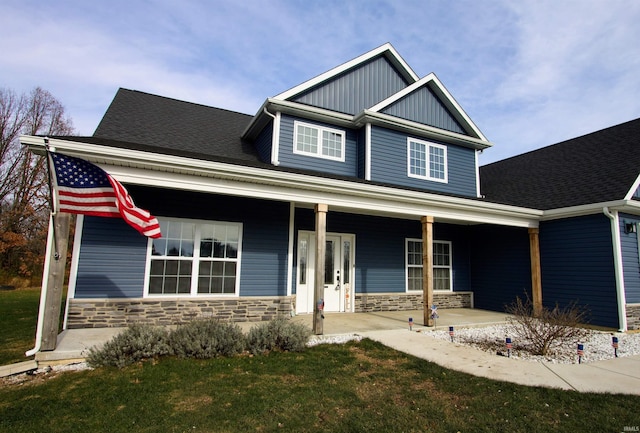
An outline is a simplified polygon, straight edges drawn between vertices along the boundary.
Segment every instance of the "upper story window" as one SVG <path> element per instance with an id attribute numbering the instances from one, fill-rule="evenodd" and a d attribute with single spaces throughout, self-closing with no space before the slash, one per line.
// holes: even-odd
<path id="1" fill-rule="evenodd" d="M 294 153 L 334 160 L 345 162 L 345 132 L 343 131 L 306 123 L 295 121 L 294 126 L 295 134 Z"/>
<path id="2" fill-rule="evenodd" d="M 407 147 L 408 176 L 418 178 L 446 183 L 448 181 L 447 168 L 447 150 L 446 146 L 410 138 L 409 137 Z"/>
<path id="3" fill-rule="evenodd" d="M 237 223 L 165 219 L 159 219 L 163 236 L 149 241 L 147 296 L 172 295 L 176 296 L 215 295 L 238 295 L 242 225 Z"/>

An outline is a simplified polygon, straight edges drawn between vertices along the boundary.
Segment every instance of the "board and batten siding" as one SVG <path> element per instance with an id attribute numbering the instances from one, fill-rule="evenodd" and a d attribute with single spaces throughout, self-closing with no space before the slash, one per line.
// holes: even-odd
<path id="1" fill-rule="evenodd" d="M 563 307 L 575 302 L 586 307 L 590 313 L 590 324 L 617 328 L 619 324 L 617 306 L 616 284 L 610 220 L 602 214 L 598 214 L 566 219 L 540 222 L 540 239 L 543 303 L 547 308 L 552 308 L 557 304 Z"/>
<path id="2" fill-rule="evenodd" d="M 343 74 L 328 82 L 320 85 L 294 98 L 293 101 L 338 112 L 354 115 L 372 106 L 403 89 L 409 85 L 406 81 L 384 56 L 379 56 Z"/>
<path id="3" fill-rule="evenodd" d="M 240 296 L 285 296 L 287 284 L 287 266 L 289 211 L 289 203 L 221 196 L 193 192 L 169 190 L 137 186 L 128 186 L 128 190 L 139 206 L 147 209 L 158 218 L 166 217 L 207 221 L 220 221 L 243 223 L 240 292 Z M 120 219 L 86 217 L 84 226 L 76 287 L 76 297 L 93 298 L 142 297 L 147 248 L 147 238 L 141 235 Z"/>
<path id="4" fill-rule="evenodd" d="M 639 233 L 637 233 L 638 223 L 640 223 L 640 217 L 635 215 L 620 214 L 620 228 L 620 238 L 622 253 L 623 270 L 625 290 L 626 303 L 640 303 L 640 257 L 638 249 L 638 239 Z M 636 232 L 625 233 L 625 224 L 633 224 L 636 228 Z"/>
<path id="5" fill-rule="evenodd" d="M 294 117 L 282 115 L 280 124 L 279 159 L 281 166 L 319 172 L 336 175 L 356 177 L 358 173 L 357 165 L 358 161 L 357 139 L 358 135 L 357 131 L 336 127 L 329 124 L 325 124 Z M 306 155 L 293 153 L 295 137 L 294 121 L 298 121 L 314 125 L 340 130 L 345 132 L 345 158 L 344 162 Z"/>
<path id="6" fill-rule="evenodd" d="M 469 227 L 469 241 L 471 245 L 470 263 L 471 273 L 471 289 L 474 293 L 474 304 L 475 308 L 497 311 L 504 311 L 505 307 L 518 297 L 523 298 L 528 294 L 531 298 L 531 281 L 529 239 L 528 230 L 524 228 L 507 227 L 494 225 L 480 225 Z"/>
<path id="7" fill-rule="evenodd" d="M 402 98 L 383 110 L 383 113 L 416 122 L 465 135 L 468 135 L 464 129 L 440 100 L 427 85 Z"/>
<path id="8" fill-rule="evenodd" d="M 414 178 L 408 176 L 407 157 L 407 135 L 400 132 L 373 126 L 372 130 L 371 147 L 371 177 L 372 181 L 438 192 L 475 197 L 477 193 L 476 186 L 476 173 L 475 168 L 476 160 L 475 150 L 453 145 L 447 145 L 447 167 L 448 179 L 447 183 Z M 418 140 L 432 142 L 438 144 L 445 144 L 413 137 Z"/>

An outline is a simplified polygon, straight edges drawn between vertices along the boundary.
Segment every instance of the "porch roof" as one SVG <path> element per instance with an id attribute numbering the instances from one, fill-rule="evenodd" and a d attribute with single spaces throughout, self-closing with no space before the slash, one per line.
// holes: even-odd
<path id="1" fill-rule="evenodd" d="M 543 212 L 533 209 L 492 203 L 485 200 L 403 188 L 348 177 L 330 176 L 320 173 L 273 166 L 259 162 L 210 155 L 206 156 L 193 152 L 92 137 L 49 137 L 47 142 L 59 152 L 87 160 L 100 166 L 123 183 L 224 194 L 291 202 L 301 207 L 311 206 L 317 203 L 327 203 L 331 209 L 346 212 L 389 216 L 407 219 L 417 219 L 425 215 L 432 215 L 438 220 L 461 224 L 473 224 L 486 223 L 535 228 Z M 20 141 L 37 153 L 45 150 L 45 137 L 23 136 Z"/>

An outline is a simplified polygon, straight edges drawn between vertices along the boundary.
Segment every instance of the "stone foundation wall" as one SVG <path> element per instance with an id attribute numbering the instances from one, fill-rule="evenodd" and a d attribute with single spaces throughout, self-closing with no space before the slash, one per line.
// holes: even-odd
<path id="1" fill-rule="evenodd" d="M 640 304 L 627 304 L 626 307 L 627 329 L 630 330 L 640 330 Z"/>
<path id="2" fill-rule="evenodd" d="M 290 316 L 292 309 L 293 297 L 206 299 L 71 299 L 69 303 L 69 310 L 67 320 L 67 329 L 86 328 L 117 327 L 124 327 L 134 323 L 144 323 L 158 325 L 175 325 L 199 318 L 208 318 L 213 317 L 228 321 L 267 321 L 280 316 Z"/>
<path id="3" fill-rule="evenodd" d="M 355 312 L 394 311 L 415 310 L 419 310 L 423 308 L 423 293 L 417 294 L 381 293 L 383 294 L 356 294 L 355 298 Z M 434 293 L 434 304 L 439 308 L 445 309 L 450 308 L 473 308 L 473 292 L 448 292 L 446 293 Z"/>

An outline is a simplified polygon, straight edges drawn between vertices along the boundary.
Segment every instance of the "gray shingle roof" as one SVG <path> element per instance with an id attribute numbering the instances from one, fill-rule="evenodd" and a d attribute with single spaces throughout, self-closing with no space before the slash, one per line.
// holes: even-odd
<path id="1" fill-rule="evenodd" d="M 484 166 L 480 168 L 481 192 L 488 201 L 545 210 L 624 199 L 640 172 L 640 118 L 628 122 Z"/>
<path id="2" fill-rule="evenodd" d="M 242 133 L 251 120 L 252 116 L 231 111 L 120 88 L 118 91 L 92 137 L 123 142 L 134 143 L 166 149 L 168 153 L 180 153 L 184 152 L 205 157 L 221 157 L 227 159 L 251 162 L 260 162 L 253 144 L 241 140 Z"/>

